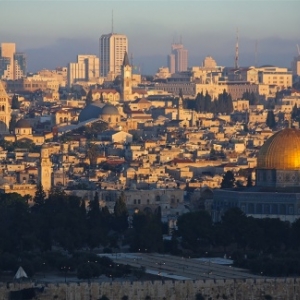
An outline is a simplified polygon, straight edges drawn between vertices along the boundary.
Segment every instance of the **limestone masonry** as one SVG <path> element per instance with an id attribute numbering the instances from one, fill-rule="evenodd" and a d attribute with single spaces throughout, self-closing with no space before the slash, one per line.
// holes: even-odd
<path id="1" fill-rule="evenodd" d="M 196 295 L 200 293 L 208 300 L 222 299 L 235 300 L 250 300 L 260 299 L 293 300 L 300 299 L 300 278 L 276 278 L 267 279 L 225 280 L 208 280 L 186 281 L 156 281 L 134 282 L 90 283 L 81 283 L 57 284 L 35 285 L 31 283 L 0 283 L 0 299 L 10 299 L 12 292 L 34 287 L 36 288 L 36 297 L 32 299 L 44 300 L 48 299 L 69 300 L 97 300 L 104 295 L 111 300 L 121 300 L 123 296 L 128 296 L 128 300 L 142 300 L 146 299 L 157 300 L 192 300 L 196 299 Z"/>

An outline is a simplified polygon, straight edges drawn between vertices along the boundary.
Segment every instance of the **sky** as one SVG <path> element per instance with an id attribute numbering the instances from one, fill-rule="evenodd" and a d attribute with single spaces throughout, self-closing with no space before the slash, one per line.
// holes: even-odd
<path id="1" fill-rule="evenodd" d="M 43 68 L 52 69 L 59 66 L 65 66 L 70 62 L 75 62 L 77 54 L 94 54 L 99 55 L 99 39 L 102 34 L 106 34 L 112 32 L 112 10 L 113 12 L 113 32 L 127 35 L 129 43 L 129 54 L 133 59 L 133 64 L 140 66 L 143 74 L 154 74 L 158 68 L 167 65 L 167 56 L 170 52 L 172 42 L 177 42 L 181 41 L 189 52 L 189 66 L 200 66 L 205 56 L 211 55 L 216 61 L 218 65 L 234 66 L 234 60 L 237 29 L 239 33 L 239 66 L 255 65 L 256 60 L 258 65 L 268 64 L 289 67 L 293 57 L 297 55 L 297 44 L 300 44 L 300 1 L 256 0 L 215 1 L 193 0 L 154 0 L 150 1 L 142 0 L 129 1 L 125 0 L 118 1 L 84 0 L 77 1 L 65 0 L 18 0 L 0 0 L 0 43 L 7 42 L 15 42 L 18 51 L 27 53 L 28 71 L 35 72 Z"/>

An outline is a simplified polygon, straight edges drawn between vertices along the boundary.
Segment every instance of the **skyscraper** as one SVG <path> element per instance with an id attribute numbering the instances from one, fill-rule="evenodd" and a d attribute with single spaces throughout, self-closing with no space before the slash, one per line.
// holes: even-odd
<path id="1" fill-rule="evenodd" d="M 128 52 L 128 38 L 124 35 L 113 33 L 101 35 L 100 40 L 100 76 L 106 77 L 110 72 L 113 77 L 121 74 L 121 69 L 125 52 Z"/>
<path id="2" fill-rule="evenodd" d="M 171 74 L 179 72 L 187 71 L 188 65 L 188 50 L 184 48 L 183 44 L 181 43 L 174 43 L 173 45 L 172 43 L 171 53 L 168 57 L 168 66 Z"/>
<path id="3" fill-rule="evenodd" d="M 24 53 L 16 53 L 16 44 L 14 43 L 1 43 L 0 52 L 0 78 L 2 79 L 13 80 L 21 78 L 25 76 L 26 74 L 26 57 Z"/>

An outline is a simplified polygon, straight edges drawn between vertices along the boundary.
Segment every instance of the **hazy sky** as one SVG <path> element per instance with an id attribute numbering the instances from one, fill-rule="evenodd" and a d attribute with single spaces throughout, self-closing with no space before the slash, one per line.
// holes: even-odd
<path id="1" fill-rule="evenodd" d="M 300 1 L 276 1 L 272 0 L 258 1 L 252 0 L 218 1 L 186 0 L 178 1 L 174 0 L 146 1 L 142 0 L 130 1 L 96 1 L 86 0 L 76 1 L 64 0 L 56 1 L 38 0 L 34 1 L 26 0 L 0 0 L 0 42 L 16 42 L 17 50 L 26 52 L 28 57 L 28 71 L 35 71 L 42 68 L 54 68 L 58 66 L 65 66 L 68 62 L 75 61 L 77 54 L 98 54 L 99 37 L 103 34 L 110 33 L 112 29 L 112 9 L 114 17 L 114 32 L 126 34 L 129 40 L 129 54 L 133 54 L 133 63 L 142 67 L 143 73 L 153 73 L 161 66 L 166 66 L 166 57 L 170 50 L 172 41 L 179 41 L 181 36 L 184 46 L 189 50 L 189 65 L 200 65 L 205 56 L 212 55 L 219 65 L 233 66 L 237 27 L 239 31 L 239 40 L 240 66 L 253 65 L 255 61 L 255 41 L 257 40 L 258 64 L 274 64 L 290 67 L 291 60 L 297 53 L 296 43 L 300 44 Z"/>

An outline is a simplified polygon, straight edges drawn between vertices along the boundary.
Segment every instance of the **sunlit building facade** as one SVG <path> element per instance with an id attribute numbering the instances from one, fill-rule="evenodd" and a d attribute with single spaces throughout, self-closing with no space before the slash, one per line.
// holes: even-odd
<path id="1" fill-rule="evenodd" d="M 119 34 L 113 33 L 101 35 L 100 40 L 99 50 L 100 54 L 100 65 L 101 63 L 100 72 L 100 76 L 107 77 L 110 73 L 114 77 L 121 74 L 121 69 L 123 62 L 124 55 L 127 51 L 128 54 L 128 40 L 126 35 Z"/>

